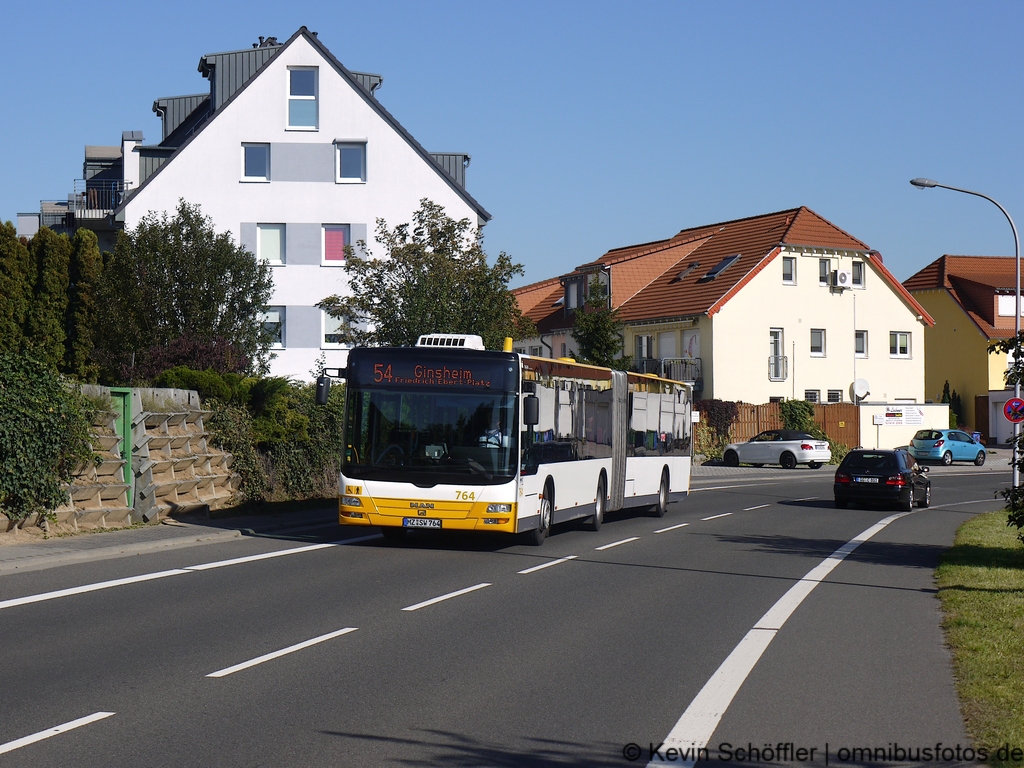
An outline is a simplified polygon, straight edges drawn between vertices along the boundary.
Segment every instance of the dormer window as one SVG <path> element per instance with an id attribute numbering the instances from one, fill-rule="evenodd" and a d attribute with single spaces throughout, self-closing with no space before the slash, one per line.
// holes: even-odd
<path id="1" fill-rule="evenodd" d="M 318 126 L 318 71 L 316 67 L 288 68 L 288 128 L 295 129 L 316 130 Z"/>

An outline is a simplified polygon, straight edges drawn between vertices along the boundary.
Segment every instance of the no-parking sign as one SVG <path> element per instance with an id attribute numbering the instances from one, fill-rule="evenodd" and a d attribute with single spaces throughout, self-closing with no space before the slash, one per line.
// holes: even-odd
<path id="1" fill-rule="evenodd" d="M 1003 411 L 1006 419 L 1012 423 L 1021 423 L 1024 419 L 1024 399 L 1018 398 L 1011 398 L 1005 403 Z"/>

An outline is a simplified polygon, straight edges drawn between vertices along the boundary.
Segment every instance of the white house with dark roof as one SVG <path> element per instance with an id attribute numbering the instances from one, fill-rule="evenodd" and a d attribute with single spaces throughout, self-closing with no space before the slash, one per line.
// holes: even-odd
<path id="1" fill-rule="evenodd" d="M 198 70 L 209 82 L 209 93 L 156 99 L 152 108 L 162 122 L 161 142 L 147 145 L 140 131 L 125 132 L 116 153 L 110 151 L 103 179 L 91 184 L 88 175 L 69 199 L 68 229 L 84 225 L 100 230 L 135 227 L 148 212 L 174 212 L 180 198 L 200 206 L 218 231 L 231 231 L 239 243 L 273 266 L 274 290 L 266 320 L 277 338 L 270 373 L 307 379 L 321 353 L 330 367 L 343 365 L 348 353 L 338 341 L 336 323 L 315 306 L 324 297 L 346 291 L 343 270 L 345 247 L 364 240 L 373 255 L 383 252 L 374 237 L 375 221 L 381 217 L 391 226 L 408 222 L 424 197 L 444 207 L 449 216 L 482 226 L 492 217 L 464 188 L 468 154 L 427 152 L 375 98 L 382 76 L 348 71 L 310 31 L 302 27 L 284 43 L 262 38 L 249 49 L 204 55 Z"/>

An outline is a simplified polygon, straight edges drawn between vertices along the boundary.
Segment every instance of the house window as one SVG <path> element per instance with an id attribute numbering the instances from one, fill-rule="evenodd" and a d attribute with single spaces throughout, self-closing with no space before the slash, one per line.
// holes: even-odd
<path id="1" fill-rule="evenodd" d="M 652 357 L 653 345 L 653 336 L 649 335 L 641 335 L 636 337 L 635 341 L 636 347 L 636 359 L 649 359 Z"/>
<path id="2" fill-rule="evenodd" d="M 827 395 L 827 403 L 841 403 L 843 400 L 843 395 L 842 390 L 835 389 L 833 390 L 828 390 Z"/>
<path id="3" fill-rule="evenodd" d="M 826 353 L 826 348 L 825 341 L 826 333 L 824 329 L 811 329 L 810 334 L 810 355 L 824 357 Z"/>
<path id="4" fill-rule="evenodd" d="M 561 357 L 566 357 L 567 355 L 567 347 L 566 343 L 561 343 Z"/>
<path id="5" fill-rule="evenodd" d="M 855 330 L 855 356 L 858 357 L 864 358 L 868 357 L 868 332 L 865 330 Z"/>
<path id="6" fill-rule="evenodd" d="M 242 144 L 242 181 L 258 181 L 265 182 L 270 180 L 270 144 Z"/>
<path id="7" fill-rule="evenodd" d="M 796 284 L 796 257 L 782 257 L 783 281 L 784 284 Z"/>
<path id="8" fill-rule="evenodd" d="M 783 328 L 771 328 L 769 332 L 769 379 L 772 381 L 784 381 L 787 377 L 788 372 L 787 367 L 787 359 L 784 354 Z"/>
<path id="9" fill-rule="evenodd" d="M 344 322 L 340 319 L 333 317 L 325 311 L 322 311 L 322 325 L 323 331 L 321 348 L 337 348 L 345 346 L 343 339 L 342 333 Z"/>
<path id="10" fill-rule="evenodd" d="M 863 288 L 865 284 L 865 264 L 861 261 L 854 261 L 852 265 L 852 286 L 858 288 Z"/>
<path id="11" fill-rule="evenodd" d="M 357 142 L 347 143 L 337 142 L 336 147 L 336 182 L 341 183 L 361 183 L 366 181 L 366 144 Z"/>
<path id="12" fill-rule="evenodd" d="M 819 259 L 819 284 L 825 286 L 829 285 L 831 269 L 831 259 Z"/>
<path id="13" fill-rule="evenodd" d="M 285 241 L 285 224 L 257 224 L 257 258 L 267 262 L 272 265 L 283 265 L 285 261 L 286 246 Z"/>
<path id="14" fill-rule="evenodd" d="M 770 403 L 780 403 L 784 402 L 784 398 L 780 396 L 772 396 L 768 399 Z"/>
<path id="15" fill-rule="evenodd" d="M 284 348 L 284 334 L 285 308 L 280 306 L 273 306 L 267 308 L 263 316 L 263 326 L 264 332 L 271 338 L 271 347 L 277 349 Z"/>
<path id="16" fill-rule="evenodd" d="M 815 403 L 820 403 L 820 390 L 804 390 L 804 400 L 808 402 Z"/>
<path id="17" fill-rule="evenodd" d="M 322 265 L 344 265 L 346 261 L 346 247 L 350 246 L 351 229 L 349 224 L 324 225 L 322 231 Z"/>
<path id="18" fill-rule="evenodd" d="M 288 95 L 288 127 L 302 129 L 316 129 L 318 125 L 317 78 L 318 72 L 317 68 L 288 68 L 288 75 L 289 86 Z"/>
<path id="19" fill-rule="evenodd" d="M 530 356 L 537 357 L 541 357 L 541 346 L 530 346 Z"/>
<path id="20" fill-rule="evenodd" d="M 890 332 L 890 357 L 901 358 L 911 358 L 911 352 L 910 339 L 912 335 L 908 332 Z"/>

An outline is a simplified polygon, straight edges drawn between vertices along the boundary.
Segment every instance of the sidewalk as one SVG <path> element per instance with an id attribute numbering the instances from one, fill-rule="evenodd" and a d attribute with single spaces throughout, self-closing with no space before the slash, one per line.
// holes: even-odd
<path id="1" fill-rule="evenodd" d="M 337 509 L 332 505 L 314 509 L 269 515 L 257 515 L 227 519 L 186 521 L 169 520 L 159 524 L 127 529 L 118 529 L 41 539 L 31 534 L 24 534 L 24 543 L 18 542 L 0 544 L 0 576 L 61 565 L 144 553 L 154 551 L 236 539 L 244 535 L 260 535 L 337 525 Z"/>

